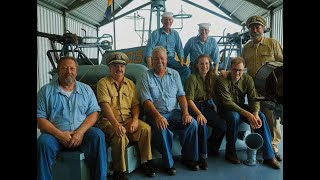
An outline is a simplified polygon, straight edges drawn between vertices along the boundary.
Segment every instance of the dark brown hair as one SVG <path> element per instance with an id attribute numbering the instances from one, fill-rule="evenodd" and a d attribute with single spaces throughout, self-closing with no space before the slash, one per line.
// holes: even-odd
<path id="1" fill-rule="evenodd" d="M 205 91 L 207 95 L 207 98 L 211 98 L 215 97 L 214 89 L 214 72 L 211 64 L 212 60 L 209 55 L 204 54 L 200 54 L 202 55 L 199 55 L 193 64 L 193 69 L 195 73 L 199 74 L 199 69 L 198 71 L 197 64 L 198 64 L 200 59 L 205 58 L 207 58 L 209 61 L 209 70 L 206 75 L 205 78 Z"/>

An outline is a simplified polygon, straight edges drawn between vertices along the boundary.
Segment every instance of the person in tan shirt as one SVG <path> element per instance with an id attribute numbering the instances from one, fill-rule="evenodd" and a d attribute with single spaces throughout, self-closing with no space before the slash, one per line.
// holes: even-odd
<path id="1" fill-rule="evenodd" d="M 114 166 L 114 173 L 113 175 L 114 179 L 128 179 L 125 174 L 126 169 L 125 158 L 125 149 L 129 142 L 129 141 L 137 141 L 139 149 L 142 167 L 145 175 L 151 177 L 156 175 L 149 161 L 152 159 L 151 146 L 151 127 L 143 121 L 139 119 L 139 102 L 136 91 L 135 84 L 129 79 L 124 76 L 126 65 L 128 61 L 128 58 L 126 54 L 119 52 L 112 52 L 107 58 L 107 64 L 110 70 L 110 75 L 107 76 L 99 80 L 97 84 L 97 98 L 102 110 L 102 114 L 103 118 L 99 121 L 98 125 L 103 131 L 109 135 L 112 150 L 111 153 Z"/>
<path id="2" fill-rule="evenodd" d="M 252 16 L 246 21 L 246 25 L 249 30 L 251 40 L 247 42 L 244 46 L 242 50 L 241 57 L 243 57 L 246 63 L 247 73 L 254 79 L 257 72 L 266 62 L 277 61 L 283 62 L 283 51 L 281 46 L 279 42 L 275 39 L 269 38 L 264 37 L 264 28 L 266 27 L 266 23 L 265 19 L 260 16 Z M 282 158 L 278 151 L 277 145 L 281 140 L 281 135 L 280 120 L 274 118 L 273 111 L 268 108 L 268 104 L 265 102 L 261 102 L 261 110 L 266 116 L 270 129 L 272 137 L 272 146 L 277 160 L 281 162 Z"/>

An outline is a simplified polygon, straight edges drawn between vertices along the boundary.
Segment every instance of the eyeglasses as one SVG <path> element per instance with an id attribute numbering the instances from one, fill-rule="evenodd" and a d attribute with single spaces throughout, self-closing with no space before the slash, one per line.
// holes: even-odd
<path id="1" fill-rule="evenodd" d="M 240 72 L 240 73 L 244 71 L 244 69 L 238 69 L 232 68 L 232 71 L 236 72 Z"/>

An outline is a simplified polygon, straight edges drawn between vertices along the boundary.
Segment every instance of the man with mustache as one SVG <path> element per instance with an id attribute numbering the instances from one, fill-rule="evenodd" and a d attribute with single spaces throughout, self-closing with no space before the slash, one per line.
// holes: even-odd
<path id="1" fill-rule="evenodd" d="M 283 62 L 283 55 L 282 48 L 278 41 L 274 39 L 270 38 L 264 37 L 264 29 L 266 25 L 266 22 L 264 18 L 260 16 L 252 16 L 246 21 L 246 25 L 249 30 L 251 40 L 247 42 L 244 46 L 242 50 L 241 57 L 243 57 L 246 63 L 247 67 L 247 73 L 254 79 L 257 72 L 266 62 L 277 61 Z M 272 146 L 277 160 L 281 162 L 282 158 L 278 151 L 277 145 L 281 140 L 281 136 L 280 119 L 275 119 L 273 114 L 273 110 L 269 110 L 269 105 L 265 102 L 261 101 L 261 111 L 265 114 L 271 131 L 272 139 Z"/>
<path id="2" fill-rule="evenodd" d="M 38 137 L 37 144 L 38 180 L 52 180 L 51 168 L 58 153 L 63 150 L 66 151 L 79 150 L 85 153 L 85 159 L 90 170 L 90 179 L 95 180 L 105 180 L 107 177 L 107 159 L 105 139 L 104 133 L 98 127 L 92 127 L 98 119 L 98 115 L 101 110 L 98 104 L 93 90 L 87 85 L 76 80 L 77 72 L 78 67 L 75 58 L 66 56 L 58 60 L 57 72 L 58 70 L 58 79 L 52 81 L 48 84 L 43 86 L 39 91 L 37 95 L 37 124 L 42 134 Z"/>
<path id="3" fill-rule="evenodd" d="M 181 152 L 182 154 L 182 163 L 186 165 L 190 169 L 194 171 L 200 170 L 197 162 L 199 158 L 198 147 L 198 130 L 197 121 L 188 113 L 188 105 L 184 90 L 178 72 L 171 68 L 167 67 L 167 52 L 165 48 L 161 46 L 156 46 L 152 52 L 152 62 L 153 68 L 144 73 L 141 80 L 141 88 L 140 95 L 147 118 L 146 118 L 152 129 L 152 143 L 161 154 L 164 168 L 169 175 L 174 175 L 176 171 L 171 151 L 172 147 L 174 133 L 178 133 L 180 142 L 182 148 Z"/>
<path id="4" fill-rule="evenodd" d="M 125 173 L 126 172 L 125 151 L 129 141 L 136 141 L 138 144 L 142 168 L 146 176 L 151 177 L 155 176 L 155 172 L 149 161 L 152 159 L 151 146 L 151 127 L 143 121 L 139 119 L 139 112 L 140 114 L 139 103 L 136 88 L 134 82 L 124 76 L 127 62 L 129 61 L 127 55 L 121 52 L 113 52 L 105 59 L 110 70 L 110 75 L 107 76 L 99 80 L 97 84 L 97 98 L 102 110 L 102 114 L 103 118 L 99 120 L 98 126 L 111 137 L 107 139 L 111 144 L 111 152 L 114 168 L 113 179 L 123 180 L 128 179 Z"/>

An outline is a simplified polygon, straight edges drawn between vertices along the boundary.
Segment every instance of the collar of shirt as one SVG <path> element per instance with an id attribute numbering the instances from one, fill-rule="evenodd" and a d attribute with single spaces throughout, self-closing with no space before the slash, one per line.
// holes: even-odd
<path id="1" fill-rule="evenodd" d="M 58 77 L 57 79 L 52 81 L 52 84 L 53 82 L 55 88 L 53 89 L 55 89 L 55 93 L 60 93 L 64 94 L 60 87 L 58 80 Z M 79 87 L 79 83 L 77 80 L 75 83 L 75 88 L 72 90 L 76 92 L 76 93 L 83 94 L 83 91 L 82 93 Z"/>
<path id="2" fill-rule="evenodd" d="M 209 36 L 205 42 L 204 40 L 204 42 L 200 40 L 200 36 L 199 34 L 196 38 L 196 42 L 198 42 L 202 44 L 208 43 L 209 39 Z"/>
<path id="3" fill-rule="evenodd" d="M 170 27 L 170 32 L 168 33 L 165 31 L 163 27 L 161 28 L 161 32 L 167 34 L 167 35 L 171 33 L 172 31 Z"/>

